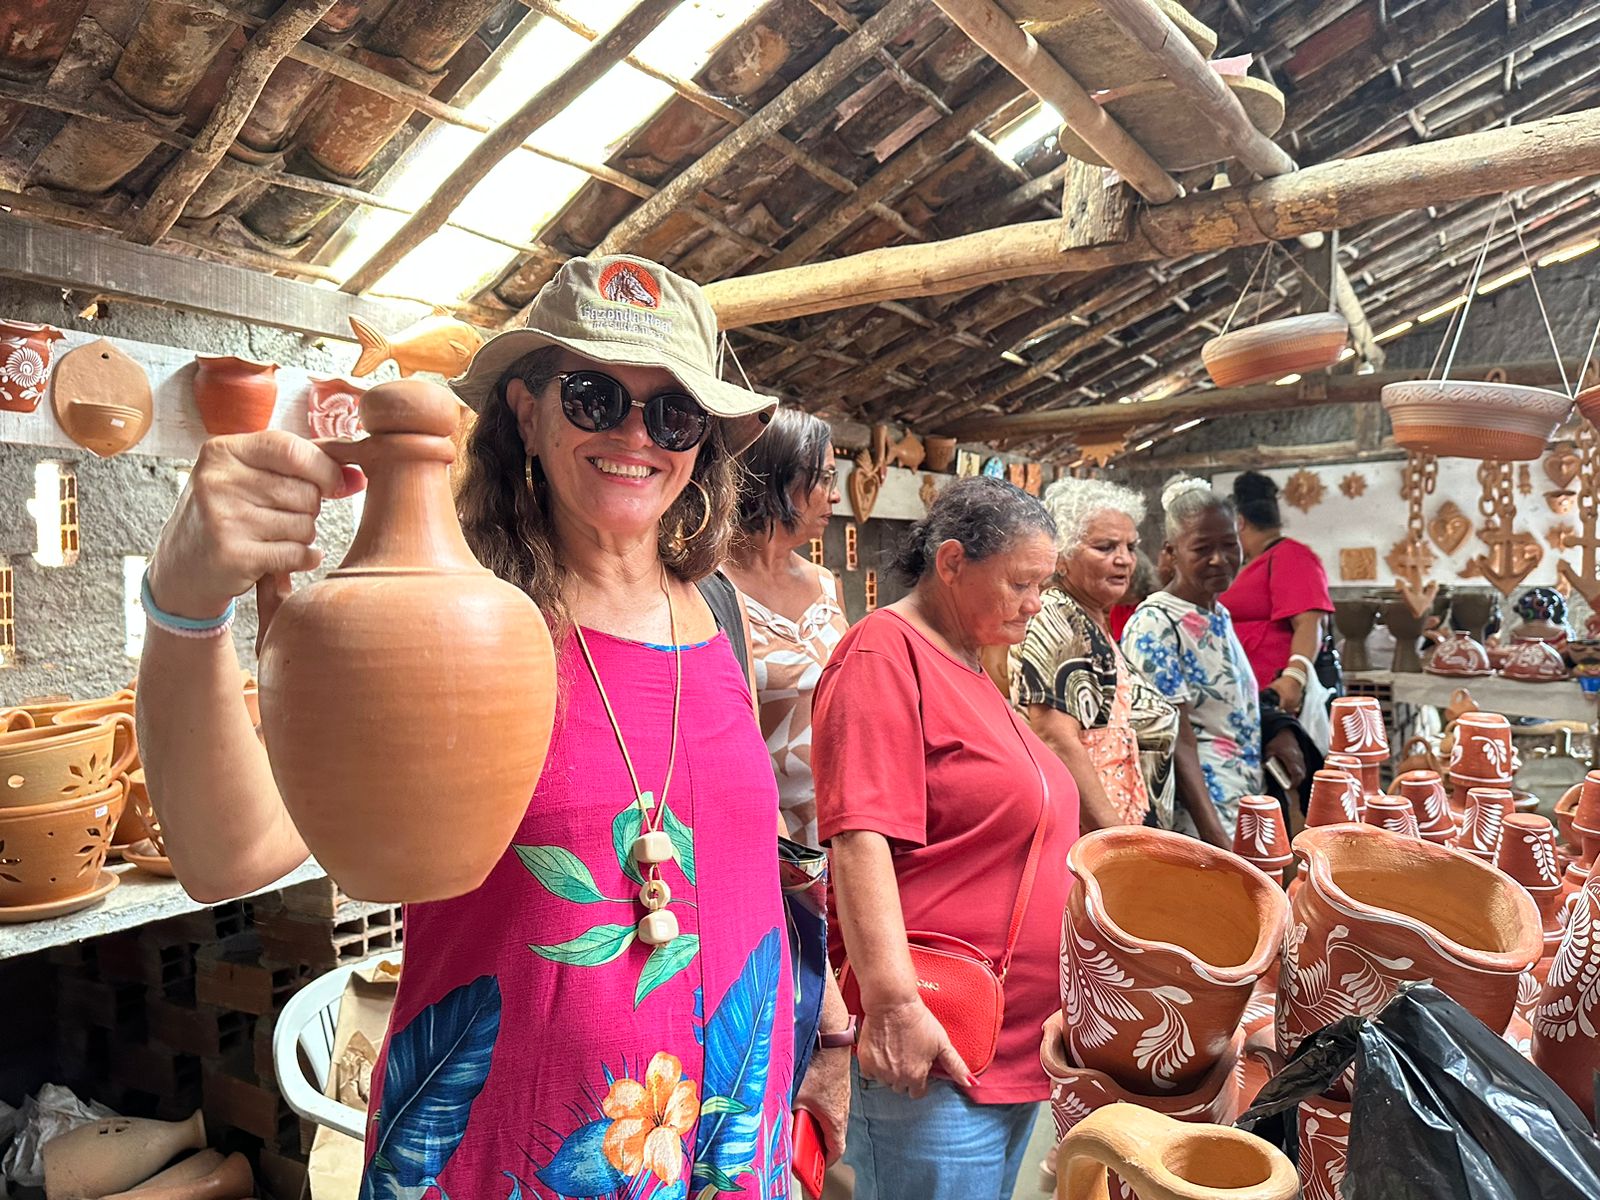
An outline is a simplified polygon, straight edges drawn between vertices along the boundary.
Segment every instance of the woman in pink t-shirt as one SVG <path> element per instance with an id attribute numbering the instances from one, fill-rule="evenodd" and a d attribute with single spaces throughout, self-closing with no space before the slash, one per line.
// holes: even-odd
<path id="1" fill-rule="evenodd" d="M 955 482 L 912 529 L 896 563 L 911 594 L 857 623 L 836 648 L 815 692 L 813 761 L 820 838 L 830 846 L 837 920 L 831 930 L 836 966 L 846 962 L 859 989 L 845 988 L 862 1020 L 845 1160 L 855 1169 L 855 1200 L 1009 1198 L 1039 1103 L 1050 1091 L 1039 1060 L 1040 1025 L 1059 1004 L 1059 929 L 1070 880 L 1064 859 L 1078 831 L 1078 793 L 1071 774 L 1019 716 L 982 670 L 980 648 L 1021 642 L 1055 566 L 1054 525 L 1041 503 L 1002 480 L 977 477 Z M 967 942 L 1003 975 L 1004 1010 L 991 1064 L 976 1078 L 952 1041 L 983 1042 L 933 1015 L 935 980 L 914 968 L 907 930 Z M 1009 937 L 1015 937 L 1008 973 L 1000 970 Z M 1036 865 L 1030 888 L 1023 885 L 1030 857 Z"/>

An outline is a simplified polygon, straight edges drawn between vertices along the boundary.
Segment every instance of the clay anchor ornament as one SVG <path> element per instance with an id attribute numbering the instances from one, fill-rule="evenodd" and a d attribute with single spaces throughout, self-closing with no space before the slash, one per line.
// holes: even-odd
<path id="1" fill-rule="evenodd" d="M 1573 568 L 1565 559 L 1557 563 L 1559 577 L 1576 589 L 1593 608 L 1600 600 L 1600 578 L 1596 578 L 1596 551 L 1600 549 L 1600 537 L 1596 537 L 1594 529 L 1586 529 L 1581 537 L 1569 531 L 1563 539 L 1563 549 L 1582 548 L 1581 570 Z"/>
<path id="2" fill-rule="evenodd" d="M 1396 543 L 1385 558 L 1386 563 L 1396 576 L 1396 588 L 1414 614 L 1420 618 L 1426 616 L 1432 608 L 1438 589 L 1437 581 L 1423 579 L 1435 560 L 1432 551 L 1420 540 L 1408 537 Z"/>
<path id="3" fill-rule="evenodd" d="M 1543 548 L 1533 536 L 1525 531 L 1515 531 L 1499 524 L 1481 530 L 1478 536 L 1489 548 L 1487 553 L 1469 560 L 1461 570 L 1464 577 L 1476 576 L 1483 578 L 1505 596 L 1509 596 L 1542 560 Z"/>

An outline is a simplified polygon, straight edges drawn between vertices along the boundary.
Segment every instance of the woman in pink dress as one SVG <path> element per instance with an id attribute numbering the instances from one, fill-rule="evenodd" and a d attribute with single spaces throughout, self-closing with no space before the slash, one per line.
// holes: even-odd
<path id="1" fill-rule="evenodd" d="M 478 413 L 458 499 L 464 528 L 478 558 L 538 601 L 558 638 L 559 718 L 548 761 L 517 834 L 484 884 L 461 898 L 408 906 L 405 967 L 383 1055 L 374 1074 L 362 1197 L 534 1200 L 595 1196 L 666 1200 L 710 1194 L 768 1199 L 788 1196 L 793 1033 L 790 972 L 776 852 L 777 798 L 745 675 L 697 584 L 726 553 L 736 496 L 733 454 L 757 436 L 773 402 L 720 380 L 714 370 L 715 319 L 696 286 L 649 262 L 620 256 L 569 261 L 532 304 L 527 326 L 487 342 L 455 389 Z M 141 670 L 142 749 L 177 873 L 194 896 L 213 900 L 267 885 L 306 858 L 239 700 L 232 642 L 160 632 L 217 616 L 260 576 L 315 567 L 314 521 L 321 499 L 350 490 L 337 465 L 307 441 L 273 432 L 208 441 L 156 552 L 149 577 L 152 631 Z M 672 857 L 654 862 L 638 852 L 643 829 L 668 834 Z M 659 906 L 648 914 L 641 893 L 649 880 Z"/>

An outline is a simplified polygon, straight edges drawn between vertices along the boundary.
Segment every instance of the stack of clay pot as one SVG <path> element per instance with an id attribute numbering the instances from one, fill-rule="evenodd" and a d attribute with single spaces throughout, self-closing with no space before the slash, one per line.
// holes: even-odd
<path id="1" fill-rule="evenodd" d="M 119 1117 L 106 1118 L 51 1137 L 43 1146 L 46 1200 L 244 1200 L 255 1195 L 253 1174 L 246 1158 L 238 1152 L 227 1156 L 207 1148 L 203 1116 L 197 1111 L 187 1121 L 175 1122 Z M 172 1160 L 189 1151 L 196 1151 L 176 1162 Z"/>
<path id="2" fill-rule="evenodd" d="M 1357 761 L 1363 796 L 1370 796 L 1381 792 L 1379 769 L 1389 760 L 1390 752 L 1383 715 L 1376 697 L 1348 696 L 1335 699 L 1330 709 L 1331 732 L 1330 753 L 1349 756 Z"/>
<path id="3" fill-rule="evenodd" d="M 33 711 L 8 709 L 0 726 L 10 730 L 0 734 L 0 844 L 4 849 L 5 870 L 0 871 L 0 922 L 14 922 L 41 919 L 87 907 L 107 895 L 117 884 L 117 877 L 104 869 L 107 852 L 125 802 L 124 774 L 132 757 L 132 717 L 119 713 L 105 720 L 24 725 L 37 719 Z"/>
<path id="4" fill-rule="evenodd" d="M 1517 882 L 1490 864 L 1456 850 L 1366 824 L 1343 822 L 1305 830 L 1293 841 L 1304 884 L 1294 892 L 1278 993 L 1276 1031 L 1279 1052 L 1287 1056 L 1315 1031 L 1348 1015 L 1376 1015 L 1406 981 L 1429 980 L 1498 1033 L 1505 1033 L 1512 1020 L 1522 978 L 1544 955 L 1545 940 L 1539 908 Z M 1349 1136 L 1349 1091 L 1344 1084 L 1300 1106 L 1300 1167 L 1305 1196 L 1326 1200 L 1337 1198 Z"/>
<path id="5" fill-rule="evenodd" d="M 1458 831 L 1449 805 L 1447 792 L 1439 772 L 1429 769 L 1417 769 L 1403 772 L 1396 777 L 1393 785 L 1395 792 L 1411 804 L 1417 820 L 1419 837 L 1440 846 L 1454 841 Z"/>
<path id="6" fill-rule="evenodd" d="M 1509 721 L 1499 713 L 1480 711 L 1462 713 L 1454 725 L 1448 768 L 1451 806 L 1464 823 L 1471 805 L 1470 791 L 1475 788 L 1510 789 L 1515 767 Z"/>
<path id="7" fill-rule="evenodd" d="M 1281 884 L 1236 855 L 1177 834 L 1141 827 L 1118 827 L 1093 832 L 1078 841 L 1068 857 L 1075 879 L 1063 921 L 1063 1007 L 1046 1023 L 1041 1058 L 1052 1083 L 1052 1111 L 1060 1137 L 1097 1109 L 1119 1102 L 1136 1104 L 1184 1121 L 1230 1122 L 1278 1066 L 1274 1049 L 1267 1047 L 1267 1060 L 1246 1054 L 1246 1017 L 1254 988 L 1276 962 L 1288 912 Z M 1255 1015 L 1257 1026 L 1270 1027 L 1271 1009 Z"/>

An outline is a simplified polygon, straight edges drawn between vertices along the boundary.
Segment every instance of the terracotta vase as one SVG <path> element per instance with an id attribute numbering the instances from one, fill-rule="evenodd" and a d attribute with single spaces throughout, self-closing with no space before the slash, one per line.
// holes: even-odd
<path id="1" fill-rule="evenodd" d="M 108 1196 L 103 1200 L 247 1200 L 255 1194 L 254 1177 L 249 1162 L 243 1154 L 235 1152 L 225 1158 L 213 1151 L 202 1151 L 160 1173 L 131 1190 Z"/>
<path id="2" fill-rule="evenodd" d="M 324 445 L 336 459 L 361 466 L 370 482 L 361 524 L 344 562 L 328 576 L 290 595 L 270 622 L 258 664 L 262 731 L 279 791 L 310 851 L 352 898 L 387 902 L 444 899 L 475 889 L 505 852 L 540 777 L 552 727 L 557 682 L 551 639 L 538 609 L 524 593 L 480 567 L 461 534 L 448 481 L 458 401 L 444 388 L 424 381 L 406 380 L 377 385 L 363 398 L 361 416 L 370 438 Z"/>
<path id="3" fill-rule="evenodd" d="M 1233 845 L 1233 852 L 1276 881 L 1281 881 L 1284 870 L 1292 860 L 1292 854 L 1280 804 L 1276 798 L 1263 795 L 1246 795 L 1241 798 Z"/>
<path id="4" fill-rule="evenodd" d="M 1540 959 L 1543 943 L 1539 914 L 1531 898 L 1511 878 L 1487 864 L 1451 849 L 1397 836 L 1366 825 L 1343 824 L 1303 831 L 1293 843 L 1306 883 L 1295 892 L 1278 993 L 1277 1030 L 1279 1050 L 1289 1056 L 1311 1033 L 1347 1015 L 1376 1015 L 1403 982 L 1428 979 L 1498 1033 L 1503 1032 L 1514 1008 L 1519 976 Z"/>
<path id="5" fill-rule="evenodd" d="M 1557 951 L 1564 930 L 1563 915 L 1564 892 L 1554 829 L 1546 818 L 1536 814 L 1515 813 L 1505 818 L 1494 859 L 1495 866 L 1520 884 L 1534 900 L 1539 911 L 1544 941 L 1543 957 L 1551 957 Z"/>
<path id="6" fill-rule="evenodd" d="M 359 401 L 372 384 L 351 377 L 311 375 L 307 404 L 308 423 L 314 437 L 356 439 L 365 433 L 359 418 Z"/>
<path id="7" fill-rule="evenodd" d="M 276 364 L 229 355 L 211 355 L 197 354 L 193 388 L 194 399 L 206 432 L 213 436 L 258 432 L 269 427 L 277 399 Z"/>
<path id="8" fill-rule="evenodd" d="M 1448 768 L 1453 787 L 1468 786 L 1508 787 L 1513 777 L 1513 760 L 1511 734 L 1507 718 L 1500 713 L 1476 711 L 1463 714 L 1455 724 L 1454 736 Z"/>
<path id="9" fill-rule="evenodd" d="M 154 1174 L 179 1153 L 205 1146 L 205 1125 L 199 1110 L 182 1123 L 112 1116 L 49 1138 L 43 1145 L 46 1200 L 92 1200 L 132 1187 Z"/>
<path id="10" fill-rule="evenodd" d="M 1207 341 L 1201 348 L 1202 359 L 1209 375 L 1218 388 L 1235 387 L 1270 382 L 1291 374 L 1307 374 L 1335 365 L 1348 340 L 1349 326 L 1343 317 L 1332 312 L 1301 315 L 1273 320 L 1225 333 Z"/>
<path id="11" fill-rule="evenodd" d="M 949 471 L 955 458 L 957 447 L 957 438 L 930 436 L 924 439 L 925 455 L 923 470 L 942 473 Z"/>
<path id="12" fill-rule="evenodd" d="M 1507 788 L 1470 788 L 1467 793 L 1469 805 L 1461 831 L 1454 844 L 1456 848 L 1487 862 L 1493 862 L 1504 823 L 1515 812 L 1512 794 Z"/>
<path id="13" fill-rule="evenodd" d="M 1400 796 L 1381 794 L 1367 798 L 1363 811 L 1363 822 L 1402 837 L 1420 838 L 1420 830 L 1414 809 L 1409 801 Z"/>
<path id="14" fill-rule="evenodd" d="M 1367 648 L 1367 640 L 1376 624 L 1382 606 L 1375 600 L 1358 598 L 1335 601 L 1335 624 L 1342 638 L 1341 656 L 1345 670 L 1353 674 L 1372 670 Z"/>
<path id="15" fill-rule="evenodd" d="M 1189 1092 L 1228 1048 L 1257 980 L 1269 968 L 1281 944 L 1287 907 L 1281 886 L 1242 859 L 1183 835 L 1141 827 L 1114 827 L 1087 834 L 1074 845 L 1067 860 L 1075 878 L 1064 915 L 1062 973 L 1063 1005 L 1070 1056 L 1079 1065 L 1105 1072 L 1131 1091 L 1144 1095 Z"/>
<path id="16" fill-rule="evenodd" d="M 1594 1121 L 1595 1117 L 1595 1072 L 1600 1069 L 1600 869 L 1592 869 L 1568 909 L 1566 929 L 1532 1015 L 1532 1060 Z"/>
<path id="17" fill-rule="evenodd" d="M 34 411 L 47 390 L 55 343 L 65 337 L 61 330 L 48 325 L 0 319 L 0 411 L 27 413 Z"/>
<path id="18" fill-rule="evenodd" d="M 1143 1200 L 1293 1200 L 1300 1189 L 1295 1167 L 1281 1151 L 1254 1135 L 1218 1124 L 1190 1125 L 1145 1108 L 1123 1104 L 1103 1108 L 1079 1124 L 1059 1146 L 1057 1200 L 1096 1200 L 1107 1195 L 1110 1172 L 1126 1183 Z"/>
<path id="19" fill-rule="evenodd" d="M 1571 411 L 1571 398 L 1553 390 L 1493 381 L 1419 380 L 1385 385 L 1381 391 L 1382 403 L 1390 418 L 1395 442 L 1406 449 L 1444 456 L 1505 461 L 1529 461 L 1541 457 L 1561 420 Z"/>
<path id="20" fill-rule="evenodd" d="M 14 908 L 53 902 L 92 890 L 98 884 L 115 828 L 124 807 L 124 787 L 120 779 L 89 795 L 29 806 L 0 808 L 0 907 Z"/>
<path id="21" fill-rule="evenodd" d="M 102 458 L 114 457 L 137 444 L 148 430 L 153 417 L 153 401 L 149 379 L 143 367 L 106 338 L 76 348 L 63 355 L 56 369 L 52 392 L 52 407 L 60 426 L 74 442 Z"/>
<path id="22" fill-rule="evenodd" d="M 126 772 L 134 754 L 133 719 L 119 712 L 103 721 L 43 726 L 0 734 L 0 811 L 84 796 L 104 789 L 117 776 Z"/>
<path id="23" fill-rule="evenodd" d="M 1302 1200 L 1342 1200 L 1348 1153 L 1352 1104 L 1347 1100 L 1319 1096 L 1299 1104 L 1297 1116 L 1298 1150 L 1298 1175 Z"/>
<path id="24" fill-rule="evenodd" d="M 1417 820 L 1419 837 L 1436 844 L 1445 844 L 1454 839 L 1458 831 L 1452 817 L 1447 795 L 1439 774 L 1431 770 L 1411 770 L 1398 775 L 1393 785 L 1400 796 L 1410 802 Z"/>

